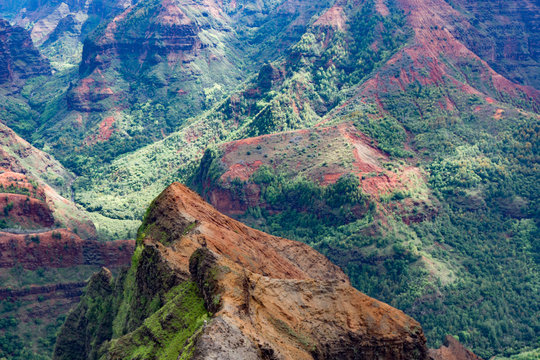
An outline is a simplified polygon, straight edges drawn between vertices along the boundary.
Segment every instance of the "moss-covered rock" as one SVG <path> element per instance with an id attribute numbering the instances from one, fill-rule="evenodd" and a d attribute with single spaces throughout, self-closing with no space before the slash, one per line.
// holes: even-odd
<path id="1" fill-rule="evenodd" d="M 175 287 L 167 293 L 165 305 L 145 320 L 141 326 L 129 333 L 104 345 L 108 351 L 100 359 L 105 360 L 138 359 L 161 359 L 166 360 L 189 359 L 193 350 L 193 340 L 209 315 L 204 306 L 204 302 L 195 283 L 187 281 Z"/>
<path id="2" fill-rule="evenodd" d="M 113 317 L 110 315 L 113 310 L 113 298 L 112 273 L 107 269 L 103 267 L 100 272 L 92 276 L 79 305 L 70 313 L 60 332 L 54 351 L 53 358 L 70 360 L 97 359 L 97 350 L 100 344 L 111 338 L 112 332 L 112 321 Z"/>

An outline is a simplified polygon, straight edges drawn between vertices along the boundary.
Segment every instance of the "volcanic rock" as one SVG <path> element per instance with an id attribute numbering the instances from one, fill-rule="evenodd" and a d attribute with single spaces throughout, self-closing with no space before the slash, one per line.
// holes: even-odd
<path id="1" fill-rule="evenodd" d="M 190 344 L 176 350 L 180 357 L 184 351 L 192 351 L 195 359 L 354 359 L 367 358 L 390 359 L 427 359 L 425 340 L 420 324 L 400 311 L 367 296 L 352 288 L 346 275 L 323 256 L 305 244 L 269 235 L 250 228 L 218 212 L 195 193 L 179 183 L 173 183 L 152 204 L 140 229 L 133 265 L 123 283 L 119 280 L 115 292 L 131 293 L 130 312 L 126 318 L 124 310 L 116 313 L 114 323 L 119 324 L 119 319 L 125 318 L 124 332 L 115 335 L 120 337 L 109 342 L 102 358 L 117 359 L 131 356 L 135 346 L 153 347 L 153 354 L 167 347 L 168 335 L 154 333 L 151 317 L 159 316 L 171 304 L 167 293 L 180 284 L 192 281 L 197 285 L 211 318 L 191 337 Z M 77 338 L 86 344 L 101 336 L 83 329 L 74 330 L 75 322 L 87 316 L 84 304 L 93 304 L 92 298 L 83 298 L 80 306 L 70 315 L 60 335 L 55 352 L 55 359 L 64 359 L 75 345 L 68 339 Z M 147 299 L 161 299 L 162 309 L 155 314 Z M 167 318 L 162 318 L 160 327 L 167 328 Z M 116 303 L 109 298 L 103 298 L 103 302 Z"/>

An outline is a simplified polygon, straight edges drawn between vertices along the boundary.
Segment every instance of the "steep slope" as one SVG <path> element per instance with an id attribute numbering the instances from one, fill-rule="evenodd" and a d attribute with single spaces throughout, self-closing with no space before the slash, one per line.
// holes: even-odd
<path id="1" fill-rule="evenodd" d="M 492 69 L 489 64 L 467 47 L 454 33 L 462 33 L 473 27 L 466 18 L 444 1 L 433 0 L 417 1 L 402 0 L 398 2 L 403 10 L 408 13 L 407 21 L 414 31 L 414 38 L 399 52 L 371 79 L 361 87 L 363 95 L 372 97 L 407 89 L 418 83 L 422 86 L 451 89 L 456 87 L 466 94 L 475 94 L 505 102 L 524 108 L 538 111 L 540 102 L 540 91 L 532 87 L 513 83 Z M 453 96 L 449 96 L 451 102 Z"/>
<path id="2" fill-rule="evenodd" d="M 456 37 L 497 71 L 512 81 L 540 89 L 539 68 L 540 37 L 538 30 L 540 25 L 539 6 L 538 2 L 528 0 L 508 1 L 503 2 L 497 1 L 465 1 L 459 0 L 451 3 L 468 17 L 472 26 L 465 31 L 452 31 Z"/>
<path id="3" fill-rule="evenodd" d="M 324 213 L 324 207 L 332 209 L 339 200 L 333 195 L 324 196 L 318 203 L 318 196 L 334 187 L 350 175 L 357 177 L 360 192 L 374 204 L 383 200 L 388 203 L 385 207 L 389 209 L 396 205 L 391 200 L 403 198 L 407 194 L 415 199 L 403 207 L 403 221 L 418 221 L 423 217 L 430 217 L 434 211 L 424 177 L 419 168 L 390 157 L 379 149 L 374 141 L 361 132 L 349 121 L 336 126 L 286 132 L 224 143 L 205 153 L 198 168 L 190 180 L 190 185 L 219 210 L 228 215 L 240 216 L 251 210 L 279 213 L 291 209 L 304 210 L 311 209 L 317 211 L 320 221 L 329 215 Z M 358 209 L 357 217 L 363 217 L 366 211 Z M 286 179 L 292 183 L 290 187 L 282 182 Z M 280 187 L 284 193 L 279 194 Z"/>
<path id="4" fill-rule="evenodd" d="M 0 124 L 0 165 L 1 191 L 6 193 L 5 198 L 6 204 L 12 202 L 12 209 L 8 214 L 4 214 L 6 218 L 4 227 L 16 227 L 17 221 L 14 213 L 20 213 L 23 218 L 32 220 L 40 228 L 67 227 L 74 229 L 84 238 L 91 238 L 96 237 L 96 229 L 86 214 L 73 203 L 61 196 L 59 192 L 70 197 L 70 185 L 75 177 L 57 161 L 49 155 L 35 148 L 17 135 L 10 129 L 4 125 Z M 28 201 L 29 211 L 23 209 Z M 14 222 L 12 226 L 8 226 L 7 222 Z M 27 230 L 33 226 L 22 226 Z M 31 211 L 32 207 L 37 211 Z M 55 188 L 48 185 L 53 184 Z"/>
<path id="5" fill-rule="evenodd" d="M 56 70 L 61 70 L 78 65 L 81 59 L 83 42 L 87 35 L 91 32 L 104 20 L 119 12 L 130 5 L 130 1 L 99 1 L 95 0 L 83 1 L 72 0 L 62 1 L 51 0 L 35 2 L 23 0 L 15 2 L 3 2 L 0 6 L 0 15 L 8 19 L 14 24 L 30 31 L 32 41 L 49 60 Z"/>
<path id="6" fill-rule="evenodd" d="M 105 243 L 96 241 L 96 228 L 86 213 L 59 193 L 70 195 L 70 185 L 75 177 L 49 155 L 33 147 L 4 125 L 0 124 L 0 211 L 0 309 L 2 324 L 0 356 L 15 359 L 42 359 L 52 351 L 55 331 L 70 308 L 77 303 L 88 277 L 103 264 L 115 269 L 130 262 L 134 241 L 118 241 Z"/>
<path id="7" fill-rule="evenodd" d="M 520 50 L 505 52 L 522 60 L 497 62 L 483 51 L 482 45 L 502 40 L 487 28 L 499 17 L 478 17 L 478 23 L 470 16 L 486 5 L 509 18 L 501 23 L 522 24 L 504 4 L 513 3 L 534 9 L 527 1 L 498 2 L 484 1 L 401 0 L 397 1 L 339 1 L 332 5 L 314 2 L 315 9 L 305 11 L 306 2 L 266 3 L 267 8 L 243 2 L 234 13 L 220 6 L 202 8 L 219 10 L 217 20 L 189 8 L 186 16 L 198 25 L 183 27 L 197 30 L 197 36 L 167 36 L 163 39 L 178 56 L 175 39 L 183 39 L 199 57 L 185 64 L 187 68 L 202 60 L 203 73 L 220 47 L 214 37 L 206 42 L 201 33 L 219 34 L 225 48 L 237 50 L 238 43 L 228 41 L 235 37 L 220 26 L 237 29 L 233 14 L 248 22 L 255 34 L 267 18 L 275 20 L 260 37 L 253 38 L 244 54 L 264 49 L 261 61 L 273 58 L 269 52 L 275 44 L 296 43 L 279 60 L 261 67 L 259 73 L 251 78 L 253 63 L 237 67 L 230 72 L 243 77 L 228 84 L 248 81 L 230 96 L 233 86 L 201 89 L 195 78 L 192 92 L 185 91 L 174 76 L 178 69 L 159 70 L 164 63 L 160 32 L 148 31 L 150 42 L 142 45 L 159 56 L 147 57 L 134 49 L 134 58 L 118 56 L 113 47 L 129 45 L 130 26 L 113 27 L 113 38 L 103 37 L 106 25 L 89 42 L 102 39 L 113 48 L 89 48 L 86 72 L 43 114 L 38 144 L 52 143 L 65 163 L 82 175 L 75 183 L 75 199 L 103 221 L 108 217 L 117 224 L 129 218 L 132 228 L 152 198 L 174 179 L 188 179 L 208 145 L 298 129 L 333 126 L 352 122 L 358 130 L 372 140 L 377 156 L 388 157 L 387 166 L 413 166 L 421 170 L 421 194 L 429 194 L 437 212 L 417 207 L 414 192 L 391 192 L 375 200 L 353 193 L 362 203 L 345 206 L 357 221 L 335 203 L 329 211 L 347 220 L 321 226 L 319 219 L 297 207 L 296 212 L 261 213 L 255 208 L 243 219 L 274 233 L 309 242 L 330 257 L 341 260 L 356 287 L 403 310 L 421 321 L 431 343 L 437 346 L 448 332 L 484 357 L 505 353 L 509 356 L 537 341 L 538 313 L 538 213 L 538 88 L 534 84 L 536 41 L 530 36 L 530 59 Z M 149 2 L 140 5 L 141 29 L 178 29 L 180 25 L 142 16 Z M 121 66 L 136 89 L 136 94 L 115 80 Z M 135 106 L 111 110 L 113 102 L 123 104 L 126 91 Z M 177 117 L 176 106 L 200 115 L 186 122 L 186 112 Z M 534 25 L 536 11 L 531 11 L 522 32 Z M 173 101 L 147 102 L 158 98 L 167 91 Z M 371 175 L 357 179 L 367 192 Z M 299 156 L 306 165 L 290 163 L 302 169 L 310 164 L 311 158 Z M 231 180 L 232 190 L 242 192 L 246 189 Z M 165 138 L 130 154 L 137 146 Z M 294 15 L 297 7 L 301 26 L 296 29 Z M 69 102 L 82 108 L 64 112 Z M 155 94 L 147 92 L 146 83 L 159 89 Z M 257 150 L 246 149 L 246 158 L 252 159 Z M 178 20 L 178 3 L 170 2 Z M 279 41 L 260 44 L 276 35 Z M 210 46 L 199 49 L 197 39 Z M 289 14 L 284 25 L 279 14 Z M 147 9 L 159 11 L 165 3 Z M 126 25 L 127 15 L 117 23 Z M 206 24 L 221 21 L 216 28 Z"/>
<path id="8" fill-rule="evenodd" d="M 34 140 L 49 144 L 55 150 L 55 155 L 79 173 L 85 172 L 122 154 L 163 138 L 183 125 L 188 118 L 198 115 L 210 108 L 251 75 L 256 66 L 279 55 L 271 48 L 276 47 L 284 49 L 299 39 L 314 14 L 324 9 L 329 1 L 301 2 L 291 0 L 276 2 L 271 1 L 223 2 L 206 1 L 198 2 L 171 0 L 142 0 L 127 7 L 113 18 L 105 21 L 85 39 L 78 77 L 55 106 L 56 113 L 41 119 L 42 125 L 38 133 L 33 135 Z"/>
<path id="9" fill-rule="evenodd" d="M 473 53 L 453 38 L 447 52 L 452 65 L 445 65 L 447 60 L 438 59 L 440 51 L 437 47 L 446 42 L 451 34 L 441 30 L 434 22 L 445 19 L 438 13 L 460 16 L 447 5 L 434 2 L 431 7 L 421 2 L 423 8 L 429 7 L 433 19 L 428 26 L 419 25 L 417 18 L 423 16 L 420 10 L 414 10 L 407 19 L 394 1 L 384 8 L 392 14 L 385 17 L 369 2 L 364 6 L 357 6 L 345 16 L 343 6 L 337 5 L 315 22 L 298 44 L 292 47 L 286 61 L 262 67 L 257 77 L 246 84 L 243 90 L 236 93 L 210 112 L 194 119 L 180 131 L 135 154 L 125 156 L 98 170 L 91 168 L 86 170 L 94 173 L 80 193 L 80 201 L 94 207 L 113 201 L 115 189 L 151 186 L 160 178 L 161 184 L 155 188 L 154 194 L 172 180 L 171 169 L 177 169 L 193 159 L 202 156 L 202 150 L 211 143 L 312 126 L 322 121 L 337 123 L 345 116 L 360 123 L 360 130 L 375 139 L 383 150 L 393 155 L 409 156 L 403 148 L 409 132 L 415 132 L 415 147 L 426 148 L 419 140 L 437 138 L 426 134 L 435 127 L 442 128 L 472 117 L 487 118 L 499 111 L 507 111 L 507 116 L 515 116 L 517 112 L 505 110 L 509 105 L 496 105 L 494 98 L 535 109 L 539 91 L 510 83 L 480 61 L 478 70 L 486 73 L 480 77 L 470 63 L 479 60 Z M 408 124 L 404 128 L 400 123 L 403 118 L 426 118 L 425 123 L 432 123 L 425 134 L 421 134 L 426 124 Z M 153 161 L 168 169 L 162 173 L 152 165 L 153 171 L 142 171 L 147 161 Z M 101 188 L 104 201 L 87 193 L 88 185 Z M 441 143 L 461 143 L 447 134 L 437 134 Z M 409 53 L 432 55 L 431 61 L 423 55 L 421 62 L 414 62 Z M 140 196 L 126 194 L 126 203 L 139 204 Z M 74 161 L 86 163 L 87 158 L 74 156 Z M 110 118 L 101 129 L 108 129 L 114 118 Z M 115 217 L 121 217 L 117 210 L 111 209 Z M 123 174 L 121 178 L 110 175 L 119 172 Z M 398 47 L 409 44 L 398 53 Z M 403 7 L 409 12 L 409 6 L 404 2 Z M 145 109 L 152 116 L 151 107 Z M 144 162 L 136 161 L 140 158 L 147 158 Z"/>
<path id="10" fill-rule="evenodd" d="M 21 132 L 27 131 L 36 124 L 35 121 L 39 115 L 28 103 L 28 102 L 21 94 L 21 90 L 26 83 L 37 77 L 50 75 L 51 71 L 49 63 L 39 52 L 34 46 L 28 32 L 22 28 L 17 26 L 12 26 L 5 20 L 0 18 L 0 62 L 2 65 L 0 69 L 0 101 L 2 105 L 0 108 L 0 118 L 8 125 Z"/>
<path id="11" fill-rule="evenodd" d="M 94 277 L 80 305 L 69 316 L 59 336 L 55 350 L 55 359 L 122 359 L 137 356 L 149 359 L 206 359 L 210 358 L 231 359 L 351 359 L 361 357 L 388 359 L 427 359 L 425 341 L 419 324 L 399 311 L 368 297 L 353 289 L 343 273 L 322 256 L 304 244 L 271 236 L 249 228 L 219 213 L 186 187 L 176 183 L 165 190 L 152 204 L 141 229 L 131 269 L 114 284 L 106 269 Z M 98 313 L 96 301 L 107 306 Z"/>
<path id="12" fill-rule="evenodd" d="M 13 27 L 6 20 L 0 19 L 0 59 L 3 65 L 0 71 L 0 85 L 4 85 L 8 83 L 12 85 L 20 85 L 23 80 L 35 76 L 50 74 L 51 70 L 48 64 L 33 45 L 32 41 L 25 30 L 17 26 Z"/>

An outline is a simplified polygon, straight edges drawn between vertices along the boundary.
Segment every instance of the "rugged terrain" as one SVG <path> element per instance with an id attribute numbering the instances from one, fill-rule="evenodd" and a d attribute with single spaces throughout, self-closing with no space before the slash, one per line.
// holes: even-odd
<path id="1" fill-rule="evenodd" d="M 16 43 L 4 40 L 3 52 L 11 56 L 21 49 L 35 66 L 18 66 L 29 74 L 12 76 L 0 86 L 2 121 L 37 147 L 53 155 L 74 174 L 43 181 L 80 206 L 77 219 L 92 219 L 100 239 L 133 238 L 148 203 L 172 181 L 183 180 L 222 211 L 266 232 L 308 243 L 343 268 L 356 288 L 409 314 L 421 323 L 431 346 L 438 347 L 449 333 L 483 357 L 533 352 L 538 345 L 538 194 L 539 109 L 538 66 L 538 5 L 532 1 L 391 0 L 311 1 L 140 1 L 136 2 L 78 1 L 3 2 L 0 12 L 20 27 L 4 25 Z M 25 216 L 24 200 L 12 201 L 11 222 L 35 229 L 51 222 L 50 216 Z M 49 214 L 29 180 L 7 173 L 9 179 L 35 194 L 30 213 Z"/>
<path id="2" fill-rule="evenodd" d="M 48 353 L 55 339 L 55 332 L 69 309 L 77 303 L 89 276 L 105 264 L 114 269 L 129 263 L 134 245 L 132 241 L 97 242 L 96 228 L 85 212 L 59 193 L 70 195 L 70 184 L 74 176 L 49 155 L 35 148 L 4 125 L 0 124 L 0 221 L 0 309 L 3 328 L 0 337 L 2 356 L 16 356 L 32 358 L 38 353 Z"/>
<path id="3" fill-rule="evenodd" d="M 271 236 L 250 228 L 219 213 L 188 188 L 176 183 L 165 190 L 151 205 L 140 230 L 132 266 L 127 273 L 114 282 L 106 269 L 94 276 L 80 305 L 69 315 L 57 341 L 54 359 L 123 359 L 138 356 L 147 359 L 210 359 L 344 359 L 363 358 L 398 359 L 427 359 L 425 340 L 420 325 L 400 311 L 367 296 L 352 288 L 345 274 L 328 260 L 305 244 Z M 105 304 L 107 312 L 96 312 L 98 304 Z"/>
<path id="4" fill-rule="evenodd" d="M 15 25 L 29 30 L 32 41 L 49 60 L 54 68 L 58 70 L 77 66 L 81 59 L 83 42 L 87 35 L 91 32 L 105 19 L 113 16 L 129 5 L 131 1 L 58 1 L 52 0 L 36 2 L 23 0 L 15 2 L 3 2 L 0 6 L 0 15 L 8 19 Z"/>
<path id="5" fill-rule="evenodd" d="M 224 143 L 205 154 L 198 169 L 191 179 L 192 186 L 219 210 L 229 215 L 243 215 L 250 209 L 258 208 L 276 213 L 282 210 L 296 200 L 272 198 L 270 186 L 272 174 L 289 178 L 305 179 L 321 187 L 331 185 L 348 174 L 358 177 L 361 191 L 375 199 L 398 197 L 405 193 L 415 192 L 415 206 L 429 207 L 429 196 L 424 177 L 420 169 L 406 162 L 392 159 L 378 148 L 376 142 L 361 132 L 350 122 L 345 122 L 335 126 L 327 127 L 322 126 L 307 130 L 300 130 L 267 135 Z M 303 195 L 308 202 L 316 200 L 314 196 L 307 193 Z M 422 214 L 427 216 L 429 211 L 425 210 Z"/>

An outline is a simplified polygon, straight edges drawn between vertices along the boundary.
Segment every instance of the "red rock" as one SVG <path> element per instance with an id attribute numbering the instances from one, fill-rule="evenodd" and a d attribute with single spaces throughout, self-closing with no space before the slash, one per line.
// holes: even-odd
<path id="1" fill-rule="evenodd" d="M 107 242 L 101 242 L 82 239 L 71 231 L 66 229 L 59 229 L 50 231 L 22 234 L 0 232 L 0 268 L 7 268 L 19 265 L 26 269 L 34 270 L 41 267 L 62 268 L 80 265 L 98 265 L 114 267 L 129 264 L 134 246 L 134 241 L 128 240 L 122 240 Z"/>
<path id="2" fill-rule="evenodd" d="M 196 346 L 196 358 L 219 358 L 228 351 L 241 351 L 227 339 L 233 336 L 265 352 L 273 355 L 272 359 L 351 359 L 355 358 L 400 359 L 427 359 L 425 340 L 420 325 L 400 311 L 367 296 L 352 288 L 346 275 L 323 256 L 305 244 L 269 235 L 253 229 L 220 213 L 196 194 L 181 184 L 173 183 L 152 204 L 142 229 L 141 245 L 151 253 L 158 252 L 161 265 L 153 263 L 154 269 L 167 268 L 167 273 L 188 274 L 198 283 L 213 318 Z M 150 287 L 152 280 L 138 277 L 149 285 L 140 284 L 136 286 Z M 239 359 L 252 359 L 243 355 Z M 149 271 L 144 264 L 144 271 Z"/>
<path id="3" fill-rule="evenodd" d="M 444 344 L 438 349 L 429 349 L 429 355 L 432 360 L 483 360 L 477 356 L 469 350 L 464 347 L 458 340 L 453 337 L 448 335 L 445 339 Z"/>

